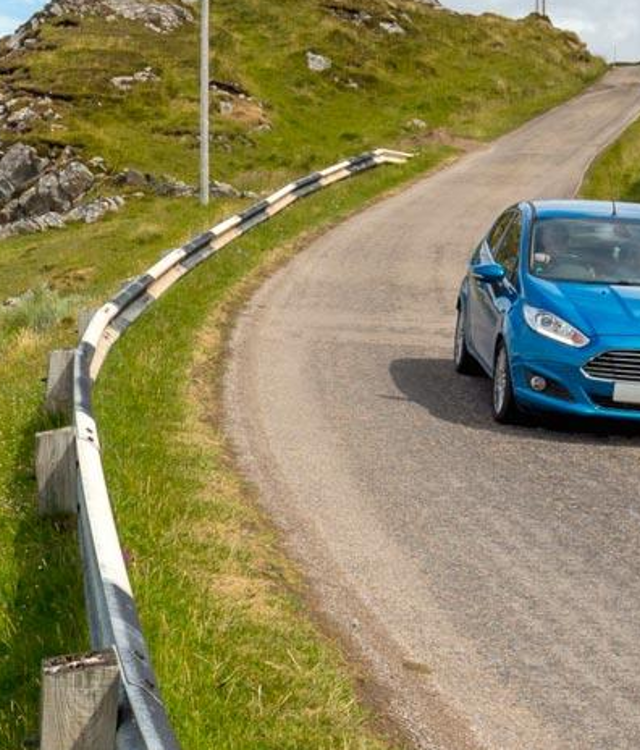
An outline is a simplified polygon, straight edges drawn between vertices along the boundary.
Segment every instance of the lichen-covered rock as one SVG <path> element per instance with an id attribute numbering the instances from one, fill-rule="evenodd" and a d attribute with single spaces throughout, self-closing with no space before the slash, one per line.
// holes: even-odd
<path id="1" fill-rule="evenodd" d="M 26 218 L 38 216 L 53 212 L 59 213 L 69 210 L 71 206 L 71 201 L 61 188 L 59 177 L 54 173 L 49 173 L 42 176 L 34 186 L 22 194 L 18 201 L 20 213 Z"/>
<path id="2" fill-rule="evenodd" d="M 10 199 L 14 193 L 14 187 L 10 181 L 4 176 L 0 175 L 0 205 L 5 203 L 10 200 Z"/>
<path id="3" fill-rule="evenodd" d="M 58 213 L 49 213 L 41 216 L 19 220 L 10 224 L 4 226 L 0 226 L 0 239 L 2 239 L 21 234 L 25 234 L 39 232 L 54 228 L 60 228 L 64 226 L 64 220 Z"/>
<path id="4" fill-rule="evenodd" d="M 30 124 L 39 116 L 32 106 L 27 105 L 16 111 L 10 113 L 6 119 L 6 123 L 8 127 L 19 132 L 23 132 L 28 129 L 29 129 Z"/>
<path id="5" fill-rule="evenodd" d="M 306 54 L 307 66 L 312 72 L 323 72 L 330 69 L 333 63 L 329 58 L 320 54 L 309 51 L 308 50 Z"/>
<path id="6" fill-rule="evenodd" d="M 63 168 L 59 175 L 59 182 L 61 190 L 72 202 L 88 192 L 94 184 L 94 175 L 85 165 L 78 161 L 73 161 Z"/>
<path id="7" fill-rule="evenodd" d="M 379 26 L 382 30 L 391 35 L 402 35 L 406 34 L 405 29 L 399 24 L 395 21 L 380 21 Z"/>
<path id="8" fill-rule="evenodd" d="M 108 213 L 117 212 L 125 203 L 125 199 L 120 196 L 112 196 L 99 198 L 86 204 L 78 206 L 70 211 L 63 217 L 65 222 L 83 222 L 89 224 L 95 223 L 102 218 Z"/>
<path id="9" fill-rule="evenodd" d="M 34 148 L 21 143 L 17 143 L 10 147 L 0 161 L 0 182 L 5 186 L 4 193 L 9 185 L 13 188 L 6 200 L 38 176 L 47 163 L 47 159 L 41 159 Z"/>
<path id="10" fill-rule="evenodd" d="M 93 187 L 95 180 L 93 173 L 75 157 L 70 149 L 66 149 L 54 160 L 44 159 L 39 156 L 35 149 L 22 143 L 15 143 L 0 159 L 0 225 L 7 225 L 29 220 L 50 214 L 65 214 Z M 19 230 L 22 231 L 23 224 L 19 224 Z"/>
<path id="11" fill-rule="evenodd" d="M 227 183 L 216 181 L 212 181 L 209 186 L 209 190 L 211 197 L 222 198 L 237 198 L 242 196 L 243 194 L 231 185 Z"/>
<path id="12" fill-rule="evenodd" d="M 149 183 L 155 194 L 162 197 L 190 197 L 195 195 L 196 191 L 194 187 L 178 180 L 167 179 L 161 180 L 151 177 Z"/>
<path id="13" fill-rule="evenodd" d="M 159 80 L 158 76 L 154 72 L 151 67 L 147 67 L 142 70 L 135 73 L 129 76 L 118 76 L 111 79 L 111 84 L 120 90 L 125 91 L 131 90 L 136 84 L 141 83 L 155 82 Z"/>
<path id="14" fill-rule="evenodd" d="M 53 0 L 23 25 L 11 36 L 5 42 L 10 51 L 31 48 L 37 39 L 37 33 L 41 26 L 49 19 L 66 15 L 79 16 L 98 15 L 107 19 L 122 18 L 143 23 L 149 29 L 158 33 L 168 33 L 178 28 L 183 24 L 194 20 L 193 13 L 181 4 L 162 0 L 147 2 L 140 0 Z"/>
<path id="15" fill-rule="evenodd" d="M 4 225 L 0 225 L 0 240 L 18 235 L 42 232 L 51 229 L 59 229 L 70 223 L 76 222 L 93 223 L 104 217 L 108 213 L 117 211 L 125 204 L 125 200 L 120 196 L 99 198 L 86 204 L 78 206 L 62 214 L 56 211 L 51 211 L 41 215 L 21 218 Z"/>

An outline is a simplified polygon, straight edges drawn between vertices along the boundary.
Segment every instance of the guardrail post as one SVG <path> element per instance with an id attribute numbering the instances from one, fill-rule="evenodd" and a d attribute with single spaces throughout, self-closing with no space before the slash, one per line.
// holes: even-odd
<path id="1" fill-rule="evenodd" d="M 74 350 L 55 350 L 50 354 L 45 401 L 45 410 L 52 415 L 58 415 L 71 416 L 73 396 L 73 366 Z"/>
<path id="2" fill-rule="evenodd" d="M 74 428 L 67 427 L 56 430 L 38 433 L 36 437 L 36 475 L 38 488 L 39 512 L 41 516 L 55 516 L 77 514 L 77 460 Z"/>
<path id="3" fill-rule="evenodd" d="M 40 750 L 114 750 L 116 737 L 120 676 L 120 670 L 114 649 L 78 656 L 66 656 L 45 660 L 42 669 L 42 682 Z"/>

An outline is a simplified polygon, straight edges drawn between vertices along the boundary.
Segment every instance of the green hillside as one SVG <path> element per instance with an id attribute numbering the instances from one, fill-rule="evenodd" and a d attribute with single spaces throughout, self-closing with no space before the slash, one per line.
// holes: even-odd
<path id="1" fill-rule="evenodd" d="M 212 20 L 213 130 L 212 169 L 216 179 L 257 194 L 373 146 L 410 148 L 417 157 L 407 166 L 387 167 L 317 195 L 225 250 L 218 259 L 186 278 L 122 339 L 104 370 L 97 397 L 107 473 L 145 627 L 171 716 L 185 749 L 363 749 L 390 747 L 358 696 L 366 692 L 366 681 L 306 613 L 304 581 L 281 552 L 277 536 L 257 508 L 251 491 L 236 475 L 220 427 L 218 390 L 227 321 L 243 297 L 262 275 L 296 251 L 304 238 L 480 141 L 491 139 L 578 92 L 604 71 L 604 62 L 591 58 L 577 38 L 534 16 L 521 21 L 457 15 L 416 2 L 287 0 L 215 0 Z M 245 197 L 217 199 L 205 210 L 193 198 L 162 197 L 159 182 L 197 182 L 197 26 L 188 19 L 165 34 L 109 10 L 109 0 L 57 0 L 64 13 L 48 19 L 13 52 L 8 40 L 0 50 L 0 153 L 16 142 L 33 145 L 42 157 L 58 158 L 68 148 L 97 174 L 89 197 L 123 195 L 126 205 L 99 222 L 0 240 L 0 655 L 0 749 L 14 750 L 37 732 L 39 667 L 44 656 L 87 649 L 81 579 L 73 528 L 40 523 L 35 515 L 34 432 L 51 426 L 41 409 L 48 351 L 74 345 L 76 310 L 95 304 L 165 251 L 251 200 Z M 99 8 L 101 15 L 77 15 L 73 6 Z M 194 5 L 183 5 L 182 12 L 195 15 Z M 309 70 L 309 59 L 325 70 Z"/>
<path id="2" fill-rule="evenodd" d="M 590 169 L 581 191 L 583 197 L 607 200 L 614 200 L 640 202 L 640 120 L 638 120 L 610 147 L 606 150 Z"/>
<path id="3" fill-rule="evenodd" d="M 212 76 L 223 84 L 234 84 L 251 99 L 214 92 L 215 110 L 230 102 L 215 119 L 214 170 L 219 179 L 232 180 L 255 189 L 282 179 L 274 170 L 303 172 L 343 154 L 383 143 L 390 145 L 426 140 L 435 129 L 446 128 L 457 135 L 479 138 L 492 137 L 574 92 L 603 70 L 601 61 L 591 59 L 573 35 L 553 30 L 546 21 L 533 16 L 519 23 L 489 15 L 477 19 L 428 8 L 412 2 L 287 0 L 274 4 L 258 0 L 224 0 L 214 3 Z M 52 97 L 63 118 L 60 125 L 37 124 L 26 139 L 37 144 L 71 144 L 93 156 L 102 155 L 113 169 L 132 166 L 151 172 L 164 172 L 195 181 L 197 137 L 197 48 L 194 25 L 188 23 L 161 38 L 139 23 L 118 19 L 107 24 L 102 17 L 88 17 L 73 26 L 65 15 L 42 28 L 37 49 L 0 64 L 3 83 L 19 91 L 31 91 Z M 130 75 L 149 66 L 160 79 L 123 93 L 110 84 L 112 77 Z M 306 52 L 328 56 L 333 67 L 320 73 L 307 69 Z M 426 132 L 413 139 L 406 124 L 415 119 L 424 120 Z M 388 33 L 379 24 L 394 24 L 402 33 Z"/>

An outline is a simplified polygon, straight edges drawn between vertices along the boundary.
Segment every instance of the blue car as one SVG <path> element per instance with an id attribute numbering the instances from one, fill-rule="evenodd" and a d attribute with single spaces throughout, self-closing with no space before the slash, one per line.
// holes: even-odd
<path id="1" fill-rule="evenodd" d="M 492 399 L 494 418 L 501 423 L 515 421 L 524 412 L 552 412 L 583 417 L 599 417 L 640 421 L 640 204 L 582 201 L 537 201 L 521 203 L 503 212 L 473 254 L 458 296 L 454 355 L 455 367 L 459 373 L 472 374 L 484 370 L 493 380 Z"/>

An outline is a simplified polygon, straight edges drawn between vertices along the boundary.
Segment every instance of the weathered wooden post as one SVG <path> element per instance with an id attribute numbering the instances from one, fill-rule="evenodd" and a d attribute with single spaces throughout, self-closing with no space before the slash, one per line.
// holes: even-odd
<path id="1" fill-rule="evenodd" d="M 45 400 L 45 410 L 52 415 L 63 415 L 71 418 L 73 393 L 73 370 L 74 350 L 55 350 L 50 354 Z"/>
<path id="2" fill-rule="evenodd" d="M 36 475 L 38 488 L 39 512 L 41 516 L 59 516 L 77 513 L 77 464 L 75 430 L 71 426 L 61 429 L 38 433 L 36 437 Z"/>
<path id="3" fill-rule="evenodd" d="M 43 663 L 42 676 L 40 750 L 114 750 L 116 737 L 120 674 L 117 658 L 112 648 L 106 651 L 77 656 L 68 656 L 49 659 Z"/>

